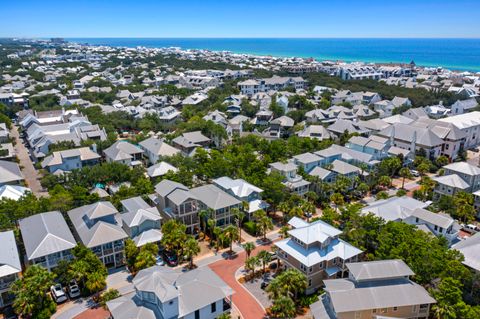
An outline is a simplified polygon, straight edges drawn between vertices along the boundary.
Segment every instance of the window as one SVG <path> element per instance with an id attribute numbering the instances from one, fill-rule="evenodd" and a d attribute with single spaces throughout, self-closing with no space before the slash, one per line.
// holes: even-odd
<path id="1" fill-rule="evenodd" d="M 383 313 L 387 313 L 388 309 L 389 308 L 384 308 L 380 311 Z"/>
<path id="2" fill-rule="evenodd" d="M 312 284 L 312 280 L 310 278 L 308 281 L 308 285 L 310 288 Z"/>
<path id="3" fill-rule="evenodd" d="M 313 268 L 314 267 L 309 267 L 309 272 L 312 272 Z"/>
<path id="4" fill-rule="evenodd" d="M 377 309 L 373 309 L 372 312 L 374 315 L 377 311 Z"/>
<path id="5" fill-rule="evenodd" d="M 199 310 L 196 310 L 194 314 L 195 319 L 200 319 L 200 314 Z"/>
<path id="6" fill-rule="evenodd" d="M 397 311 L 398 309 L 398 307 L 393 307 L 393 311 Z"/>
<path id="7" fill-rule="evenodd" d="M 215 302 L 211 304 L 211 311 L 212 313 L 216 312 L 216 303 Z"/>

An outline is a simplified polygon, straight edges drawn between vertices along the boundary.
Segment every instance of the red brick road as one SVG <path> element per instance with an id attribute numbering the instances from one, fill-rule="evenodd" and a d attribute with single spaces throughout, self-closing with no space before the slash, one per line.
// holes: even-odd
<path id="1" fill-rule="evenodd" d="M 240 312 L 244 319 L 262 319 L 266 315 L 264 310 L 257 301 L 242 285 L 238 283 L 235 277 L 235 274 L 240 267 L 244 266 L 246 254 L 243 250 L 240 254 L 239 252 L 236 257 L 232 259 L 218 261 L 209 265 L 209 267 L 225 281 L 235 292 L 233 296 L 233 303 Z M 270 245 L 264 245 L 258 247 L 251 253 L 252 257 L 262 250 L 270 250 Z"/>

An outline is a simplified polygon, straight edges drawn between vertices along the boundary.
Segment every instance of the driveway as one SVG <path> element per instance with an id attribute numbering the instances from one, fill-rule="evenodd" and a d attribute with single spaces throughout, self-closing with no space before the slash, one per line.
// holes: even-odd
<path id="1" fill-rule="evenodd" d="M 25 146 L 22 139 L 20 139 L 18 129 L 15 125 L 12 125 L 12 128 L 10 132 L 11 136 L 15 139 L 15 146 L 14 146 L 16 154 L 20 162 L 21 169 L 26 182 L 28 186 L 34 194 L 40 196 L 45 196 L 49 193 L 44 192 L 43 188 L 40 183 L 41 176 L 34 166 L 31 160 L 26 147 Z"/>
<path id="2" fill-rule="evenodd" d="M 265 315 L 265 310 L 255 298 L 237 281 L 236 274 L 238 269 L 244 266 L 246 255 L 245 251 L 241 251 L 232 259 L 220 260 L 209 265 L 209 267 L 227 283 L 235 292 L 233 295 L 233 303 L 239 311 L 244 319 L 262 319 Z M 258 246 L 251 255 L 255 255 L 262 250 L 270 250 L 271 244 L 266 244 L 268 245 Z"/>

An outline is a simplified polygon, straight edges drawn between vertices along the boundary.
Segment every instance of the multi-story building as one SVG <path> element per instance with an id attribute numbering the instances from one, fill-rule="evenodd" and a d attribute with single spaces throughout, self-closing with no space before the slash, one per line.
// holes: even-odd
<path id="1" fill-rule="evenodd" d="M 186 272 L 179 269 L 172 269 L 160 266 L 155 266 L 140 271 L 133 280 L 134 290 L 130 293 L 113 300 L 106 302 L 112 319 L 128 319 L 135 318 L 150 319 L 167 318 L 202 319 L 216 319 L 222 314 L 230 311 L 233 291 L 220 277 L 207 267 L 202 267 Z"/>
<path id="2" fill-rule="evenodd" d="M 65 171 L 70 171 L 74 169 L 79 169 L 86 166 L 92 166 L 98 164 L 101 156 L 87 147 L 81 147 L 83 148 L 65 150 L 61 151 L 53 152 L 53 154 L 45 157 L 41 164 L 42 168 L 46 168 L 51 174 L 58 170 Z"/>
<path id="3" fill-rule="evenodd" d="M 0 246 L 0 308 L 10 305 L 13 301 L 15 296 L 10 291 L 12 284 L 19 278 L 22 268 L 14 233 L 13 231 L 6 231 L 4 232 L 0 232 L 0 242 L 2 243 Z"/>
<path id="4" fill-rule="evenodd" d="M 304 180 L 302 176 L 297 174 L 297 169 L 298 169 L 297 165 L 291 162 L 285 163 L 280 162 L 270 163 L 271 172 L 276 172 L 284 177 L 283 184 L 292 192 L 297 194 L 301 196 L 305 195 L 309 190 L 311 182 Z"/>
<path id="5" fill-rule="evenodd" d="M 117 141 L 112 145 L 108 148 L 103 151 L 107 162 L 116 162 L 128 165 L 137 165 L 141 163 L 142 157 L 144 152 L 141 148 L 126 141 Z"/>
<path id="6" fill-rule="evenodd" d="M 79 207 L 71 210 L 67 212 L 75 230 L 75 234 L 79 241 L 97 255 L 107 268 L 118 267 L 123 265 L 124 261 L 124 241 L 128 236 L 119 224 L 115 218 L 119 211 L 109 202 L 100 201 L 96 203 Z"/>
<path id="7" fill-rule="evenodd" d="M 213 181 L 214 184 L 236 198 L 241 202 L 248 203 L 248 207 L 247 212 L 249 216 L 256 211 L 261 209 L 266 210 L 270 205 L 261 199 L 261 194 L 263 190 L 249 183 L 242 179 L 236 179 L 234 180 L 229 177 L 224 176 L 214 180 Z"/>
<path id="8" fill-rule="evenodd" d="M 349 274 L 348 278 L 341 279 L 325 280 L 325 293 L 321 295 L 320 300 L 310 306 L 314 319 L 360 319 L 383 318 L 400 318 L 423 319 L 429 318 L 430 306 L 436 302 L 424 288 L 409 279 L 415 273 L 401 260 L 384 260 L 378 261 L 351 263 L 346 264 Z"/>
<path id="9" fill-rule="evenodd" d="M 139 196 L 137 197 L 129 198 L 121 201 L 122 207 L 122 211 L 120 215 L 122 227 L 128 235 L 135 243 L 139 247 L 149 243 L 158 243 L 163 237 L 161 230 L 161 217 L 156 207 L 152 207 L 148 204 Z"/>
<path id="10" fill-rule="evenodd" d="M 455 126 L 459 129 L 466 135 L 464 148 L 467 149 L 475 147 L 480 145 L 480 111 L 475 111 L 473 112 L 466 113 L 439 119 L 438 121 L 449 123 L 453 124 Z"/>
<path id="11" fill-rule="evenodd" d="M 282 262 L 284 268 L 294 268 L 306 275 L 308 284 L 306 292 L 311 293 L 320 288 L 325 279 L 343 277 L 347 270 L 346 263 L 357 261 L 362 253 L 362 251 L 339 238 L 339 236 L 342 232 L 334 227 L 322 221 L 317 221 L 312 223 L 308 223 L 299 218 L 295 217 L 289 221 L 289 225 L 293 227 L 288 233 L 289 237 L 273 244 L 278 248 L 278 257 Z"/>
<path id="12" fill-rule="evenodd" d="M 191 189 L 190 192 L 198 199 L 200 210 L 210 210 L 214 214 L 210 217 L 216 221 L 216 226 L 222 227 L 234 223 L 234 217 L 232 211 L 234 208 L 241 209 L 241 201 L 218 187 L 210 184 L 211 185 L 205 185 Z"/>
<path id="13" fill-rule="evenodd" d="M 19 221 L 19 226 L 25 248 L 26 258 L 30 264 L 37 264 L 42 266 L 51 271 L 57 266 L 60 260 L 69 260 L 73 258 L 71 251 L 77 244 L 65 220 L 60 212 L 56 211 L 33 215 Z"/>
<path id="14" fill-rule="evenodd" d="M 150 196 L 151 200 L 156 204 L 165 219 L 172 219 L 179 220 L 187 226 L 187 232 L 194 233 L 199 229 L 199 216 L 198 218 L 199 206 L 198 199 L 189 189 L 189 188 L 179 183 L 164 179 L 154 187 L 156 193 Z"/>

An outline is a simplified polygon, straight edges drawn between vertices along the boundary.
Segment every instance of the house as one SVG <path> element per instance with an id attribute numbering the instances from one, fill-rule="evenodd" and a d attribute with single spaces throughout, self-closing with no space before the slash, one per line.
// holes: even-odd
<path id="1" fill-rule="evenodd" d="M 389 156 L 388 151 L 390 147 L 389 139 L 374 135 L 373 135 L 367 138 L 360 136 L 352 136 L 348 141 L 345 146 L 348 148 L 364 153 L 372 155 L 374 160 L 381 160 Z"/>
<path id="2" fill-rule="evenodd" d="M 3 199 L 9 199 L 17 201 L 18 200 L 23 196 L 32 191 L 28 188 L 16 185 L 2 185 L 4 186 L 0 186 L 0 200 Z"/>
<path id="3" fill-rule="evenodd" d="M 277 255 L 285 269 L 292 268 L 296 269 L 307 276 L 307 285 L 306 294 L 312 293 L 322 286 L 324 279 L 343 277 L 347 270 L 345 264 L 353 261 L 357 261 L 363 251 L 338 238 L 342 232 L 334 227 L 320 220 L 315 222 L 309 223 L 299 218 L 295 217 L 288 222 L 292 229 L 288 231 L 289 237 L 273 244 L 278 248 Z"/>
<path id="4" fill-rule="evenodd" d="M 117 141 L 112 145 L 103 151 L 105 157 L 107 162 L 116 162 L 121 163 L 127 165 L 137 165 L 141 162 L 144 151 L 139 147 L 132 144 L 126 141 Z"/>
<path id="5" fill-rule="evenodd" d="M 454 196 L 457 192 L 462 191 L 472 193 L 477 192 L 480 188 L 480 168 L 467 162 L 455 162 L 442 167 L 445 171 L 444 175 L 431 178 L 437 183 L 434 190 L 434 199 L 438 200 L 442 196 Z"/>
<path id="6" fill-rule="evenodd" d="M 325 293 L 320 296 L 320 300 L 310 306 L 314 319 L 321 319 L 386 318 L 409 318 L 424 319 L 428 318 L 431 306 L 436 302 L 423 287 L 408 279 L 415 274 L 402 260 L 383 260 L 345 264 L 349 274 L 349 278 L 325 280 Z"/>
<path id="7" fill-rule="evenodd" d="M 233 290 L 217 275 L 209 267 L 202 267 L 186 272 L 179 269 L 172 269 L 160 266 L 154 266 L 140 271 L 133 280 L 133 291 L 116 299 L 106 302 L 112 319 L 127 319 L 138 318 L 147 319 L 170 318 L 196 318 L 214 319 L 231 309 Z"/>
<path id="8" fill-rule="evenodd" d="M 307 126 L 302 130 L 296 133 L 300 137 L 309 138 L 321 140 L 329 139 L 333 136 L 332 135 L 324 126 L 320 125 L 311 125 Z"/>
<path id="9" fill-rule="evenodd" d="M 151 164 L 157 163 L 161 158 L 173 156 L 180 153 L 180 151 L 174 147 L 168 144 L 164 141 L 155 137 L 151 137 L 145 140 L 144 140 L 139 143 L 139 147 L 144 151 L 144 156 L 146 156 Z"/>
<path id="10" fill-rule="evenodd" d="M 287 116 L 282 116 L 270 121 L 269 129 L 268 127 L 263 133 L 264 136 L 268 138 L 277 138 L 288 137 L 290 134 L 290 130 L 293 128 L 294 124 L 294 120 Z"/>
<path id="11" fill-rule="evenodd" d="M 64 218 L 60 212 L 55 211 L 33 215 L 19 221 L 19 226 L 26 254 L 26 259 L 31 264 L 36 264 L 42 266 L 50 271 L 55 268 L 60 260 L 69 260 L 73 258 L 71 251 L 77 244 Z"/>
<path id="12" fill-rule="evenodd" d="M 10 231 L 0 232 L 0 241 L 3 245 L 0 245 L 0 309 L 13 303 L 15 296 L 10 291 L 12 285 L 16 280 L 20 278 L 19 276 L 22 271 L 22 267 L 16 242 L 14 233 L 11 229 Z"/>
<path id="13" fill-rule="evenodd" d="M 208 137 L 204 136 L 200 131 L 190 132 L 184 133 L 180 136 L 177 137 L 172 140 L 173 145 L 180 150 L 183 154 L 187 156 L 191 156 L 197 147 L 205 147 L 210 145 L 211 141 Z"/>
<path id="14" fill-rule="evenodd" d="M 465 142 L 464 149 L 474 148 L 480 145 L 480 111 L 475 111 L 467 113 L 456 115 L 445 118 L 439 119 L 438 121 L 444 122 L 452 124 L 462 131 L 466 136 Z"/>
<path id="15" fill-rule="evenodd" d="M 0 186 L 9 185 L 19 185 L 24 179 L 23 175 L 18 164 L 17 163 L 8 161 L 0 160 Z"/>
<path id="16" fill-rule="evenodd" d="M 70 171 L 74 169 L 79 169 L 86 166 L 92 166 L 98 164 L 101 156 L 87 147 L 82 148 L 65 150 L 61 151 L 53 152 L 53 154 L 45 157 L 41 164 L 42 168 L 46 168 L 50 173 L 54 173 L 58 170 L 63 171 Z"/>
<path id="17" fill-rule="evenodd" d="M 369 135 L 371 131 L 367 129 L 361 125 L 357 122 L 352 121 L 348 120 L 343 120 L 339 119 L 329 126 L 328 126 L 327 130 L 334 135 L 338 137 L 346 132 L 351 133 L 349 134 L 355 133 L 361 135 Z"/>
<path id="18" fill-rule="evenodd" d="M 478 106 L 478 101 L 474 98 L 469 98 L 471 99 L 463 100 L 457 100 L 455 103 L 450 106 L 451 114 L 453 115 L 457 115 L 466 113 L 470 111 Z"/>
<path id="19" fill-rule="evenodd" d="M 176 107 L 171 106 L 167 106 L 161 108 L 157 110 L 158 118 L 159 116 L 160 121 L 166 124 L 171 124 L 176 122 L 179 118 L 181 114 L 182 113 L 175 108 Z"/>
<path id="20" fill-rule="evenodd" d="M 150 178 L 153 178 L 162 176 L 168 173 L 169 171 L 176 172 L 178 171 L 178 169 L 172 165 L 166 162 L 162 161 L 147 168 L 147 173 Z"/>
<path id="21" fill-rule="evenodd" d="M 200 210 L 210 210 L 212 214 L 211 218 L 216 221 L 216 226 L 222 227 L 234 223 L 234 216 L 232 211 L 234 208 L 241 209 L 241 201 L 218 187 L 210 184 L 211 185 L 205 185 L 191 189 L 190 191 L 198 200 Z"/>
<path id="22" fill-rule="evenodd" d="M 480 254 L 478 253 L 480 250 L 480 233 L 477 233 L 472 236 L 461 241 L 453 245 L 451 248 L 459 251 L 464 257 L 463 264 L 477 272 L 480 272 Z"/>
<path id="23" fill-rule="evenodd" d="M 240 201 L 244 203 L 248 203 L 247 213 L 250 215 L 248 217 L 256 211 L 260 210 L 264 210 L 268 209 L 270 205 L 261 199 L 261 194 L 263 190 L 249 183 L 242 179 L 232 179 L 229 177 L 224 176 L 213 180 L 213 183 L 218 187 L 233 196 Z"/>
<path id="24" fill-rule="evenodd" d="M 164 179 L 155 186 L 155 194 L 150 197 L 157 206 L 160 212 L 165 219 L 174 219 L 179 221 L 186 225 L 188 233 L 195 233 L 199 228 L 199 220 L 198 213 L 200 209 L 197 197 L 184 185 L 176 182 Z"/>
<path id="25" fill-rule="evenodd" d="M 450 109 L 445 107 L 442 105 L 431 105 L 433 106 L 429 106 L 425 107 L 425 111 L 429 117 L 436 119 L 437 119 L 449 116 L 451 115 L 451 111 Z"/>
<path id="26" fill-rule="evenodd" d="M 297 174 L 298 165 L 290 162 L 286 163 L 279 162 L 275 162 L 270 164 L 270 171 L 275 172 L 283 176 L 283 184 L 292 192 L 297 194 L 301 196 L 305 195 L 309 190 L 311 182 L 304 180 L 302 176 Z"/>
<path id="27" fill-rule="evenodd" d="M 424 108 L 418 107 L 420 108 L 411 108 L 402 113 L 402 115 L 411 119 L 415 121 L 420 119 L 421 118 L 428 118 L 428 114 L 425 112 Z"/>
<path id="28" fill-rule="evenodd" d="M 302 168 L 306 173 L 308 173 L 313 169 L 318 166 L 320 166 L 322 159 L 321 157 L 315 154 L 307 152 L 302 154 L 296 155 L 291 159 L 293 159 L 293 163 L 299 167 L 303 167 Z"/>
<path id="29" fill-rule="evenodd" d="M 381 200 L 370 203 L 366 207 L 361 210 L 361 214 L 367 214 L 371 213 L 387 221 L 395 221 L 417 226 L 417 228 L 435 236 L 443 236 L 451 243 L 457 239 L 460 227 L 451 216 L 447 214 L 431 212 L 425 209 L 429 204 L 417 200 L 406 196 L 401 197 L 392 197 L 385 200 Z"/>
<path id="30" fill-rule="evenodd" d="M 158 243 L 163 237 L 161 230 L 161 216 L 156 207 L 152 207 L 148 204 L 140 197 L 137 197 L 130 198 L 121 201 L 122 207 L 122 213 L 116 217 L 120 217 L 122 228 L 135 243 L 138 248 L 148 243 Z"/>
<path id="31" fill-rule="evenodd" d="M 68 211 L 67 213 L 72 223 L 77 239 L 84 245 L 95 253 L 107 268 L 116 268 L 123 265 L 124 261 L 124 241 L 128 236 L 116 220 L 116 215 L 119 211 L 109 202 L 102 201 L 88 205 L 85 205 Z"/>

